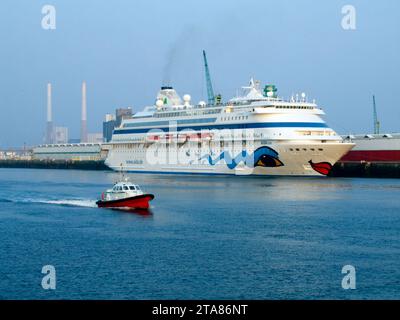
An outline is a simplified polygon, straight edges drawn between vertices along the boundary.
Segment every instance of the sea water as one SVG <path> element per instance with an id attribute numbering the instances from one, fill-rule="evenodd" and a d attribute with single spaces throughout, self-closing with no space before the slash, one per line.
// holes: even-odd
<path id="1" fill-rule="evenodd" d="M 249 177 L 128 174 L 130 178 L 148 192 L 155 194 L 150 213 L 117 211 L 96 208 L 95 200 L 120 177 L 117 173 L 104 171 L 21 169 L 0 169 L 0 299 L 400 299 L 400 180 L 381 179 L 266 177 Z M 42 285 L 42 267 L 54 265 L 56 289 L 46 289 Z M 343 289 L 342 267 L 352 265 L 355 271 L 355 289 Z"/>

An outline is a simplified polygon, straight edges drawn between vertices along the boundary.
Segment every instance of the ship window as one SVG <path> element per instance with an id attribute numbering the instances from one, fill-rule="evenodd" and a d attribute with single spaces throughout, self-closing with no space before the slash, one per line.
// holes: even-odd
<path id="1" fill-rule="evenodd" d="M 321 148 L 317 149 L 320 151 L 323 151 L 323 149 Z"/>
<path id="2" fill-rule="evenodd" d="M 296 151 L 300 151 L 300 149 L 298 148 L 296 148 Z"/>
<path id="3" fill-rule="evenodd" d="M 130 191 L 131 190 L 135 190 L 135 187 L 133 186 L 129 186 Z"/>
<path id="4" fill-rule="evenodd" d="M 122 187 L 125 189 L 123 190 L 128 190 L 130 189 L 126 186 Z"/>

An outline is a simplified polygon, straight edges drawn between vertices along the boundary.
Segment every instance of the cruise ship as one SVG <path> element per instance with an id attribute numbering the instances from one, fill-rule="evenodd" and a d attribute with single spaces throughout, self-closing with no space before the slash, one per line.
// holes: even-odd
<path id="1" fill-rule="evenodd" d="M 334 163 L 347 153 L 355 144 L 345 141 L 332 129 L 327 125 L 323 118 L 324 112 L 315 102 L 308 102 L 304 93 L 285 100 L 279 97 L 275 85 L 266 85 L 263 89 L 258 81 L 251 79 L 249 85 L 241 88 L 242 93 L 223 104 L 220 98 L 212 104 L 201 101 L 197 104 L 192 104 L 190 95 L 185 94 L 182 99 L 172 87 L 166 86 L 161 88 L 153 105 L 148 106 L 128 119 L 124 119 L 119 127 L 114 129 L 105 163 L 113 170 L 131 172 L 197 174 L 252 175 L 279 176 L 324 176 L 328 175 Z"/>

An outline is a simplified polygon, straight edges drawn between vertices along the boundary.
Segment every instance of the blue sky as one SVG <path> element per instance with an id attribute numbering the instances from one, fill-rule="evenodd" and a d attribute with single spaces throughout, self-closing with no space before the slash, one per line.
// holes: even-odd
<path id="1" fill-rule="evenodd" d="M 69 0 L 32 1 L 28 0 L 3 0 L 0 9 L 0 106 L 1 110 L 0 147 L 19 146 L 25 142 L 29 145 L 42 142 L 46 117 L 46 82 L 53 83 L 53 114 L 55 124 L 70 127 L 70 137 L 79 137 L 80 118 L 81 82 L 86 80 L 88 91 L 88 126 L 90 132 L 100 132 L 104 115 L 118 107 L 133 106 L 135 111 L 153 102 L 158 90 L 167 77 L 180 94 L 190 93 L 196 102 L 206 98 L 206 92 L 201 50 L 207 51 L 215 91 L 221 93 L 225 99 L 232 97 L 240 86 L 245 85 L 252 75 L 263 83 L 275 83 L 281 96 L 287 97 L 296 92 L 306 92 L 310 99 L 314 98 L 327 113 L 326 120 L 339 133 L 363 133 L 372 131 L 372 94 L 376 95 L 382 131 L 399 132 L 400 106 L 397 97 L 400 66 L 400 2 L 395 0 L 373 1 L 313 1 L 309 0 L 273 1 L 266 0 L 252 1 L 187 1 Z M 342 7 L 347 4 L 354 5 L 357 15 L 356 30 L 345 30 L 341 27 Z M 41 26 L 42 15 L 41 10 L 46 3 L 56 7 L 56 30 L 44 30 Z"/>

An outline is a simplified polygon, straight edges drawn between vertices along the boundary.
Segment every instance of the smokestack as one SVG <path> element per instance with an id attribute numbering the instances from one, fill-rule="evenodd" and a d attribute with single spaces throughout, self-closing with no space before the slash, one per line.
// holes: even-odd
<path id="1" fill-rule="evenodd" d="M 85 80 L 82 84 L 82 105 L 81 124 L 81 140 L 80 138 L 81 143 L 83 143 L 87 142 L 87 115 L 86 96 L 86 84 Z"/>
<path id="2" fill-rule="evenodd" d="M 48 83 L 47 86 L 47 114 L 46 133 L 46 139 L 45 139 L 47 144 L 51 144 L 54 142 L 53 135 L 53 131 L 52 112 L 52 96 L 51 83 Z"/>

